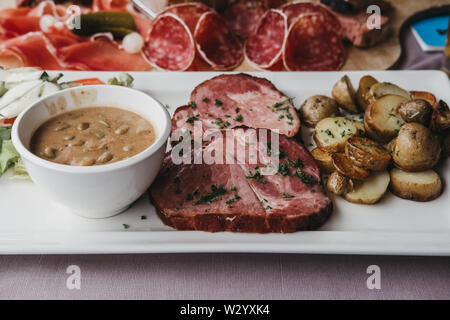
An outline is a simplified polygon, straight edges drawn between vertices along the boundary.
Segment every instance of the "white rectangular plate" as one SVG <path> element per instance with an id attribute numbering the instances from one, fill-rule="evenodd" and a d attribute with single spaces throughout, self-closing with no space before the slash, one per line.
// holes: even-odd
<path id="1" fill-rule="evenodd" d="M 450 255 L 450 192 L 448 186 L 437 200 L 426 203 L 421 203 L 400 199 L 389 193 L 377 204 L 372 206 L 352 204 L 340 198 L 335 199 L 335 209 L 331 217 L 319 230 L 289 234 L 243 234 L 225 232 L 213 234 L 205 232 L 176 231 L 162 224 L 149 201 L 148 195 L 144 195 L 127 211 L 112 218 L 92 220 L 79 217 L 51 203 L 32 182 L 11 180 L 5 175 L 0 180 L 0 254 L 93 253 L 161 253 L 184 252 L 260 252 L 283 253 L 434 255 Z M 132 74 L 135 79 L 135 88 L 145 91 L 169 106 L 171 114 L 179 106 L 188 102 L 190 93 L 197 84 L 216 75 L 212 72 L 176 73 L 142 72 Z M 306 73 L 253 73 L 270 80 L 287 95 L 293 97 L 297 108 L 309 96 L 315 94 L 330 95 L 332 86 L 344 73 L 340 72 Z M 362 75 L 370 73 L 380 81 L 390 81 L 410 90 L 426 90 L 434 93 L 437 98 L 450 102 L 450 87 L 448 78 L 444 73 L 436 71 L 368 71 L 362 72 L 346 72 L 356 87 Z M 104 80 L 117 74 L 113 72 L 64 72 L 64 81 L 96 76 Z M 438 168 L 445 183 L 450 181 L 449 160 Z M 308 132 L 304 132 L 305 144 L 309 147 L 310 140 Z M 130 226 L 126 230 L 124 224 Z"/>

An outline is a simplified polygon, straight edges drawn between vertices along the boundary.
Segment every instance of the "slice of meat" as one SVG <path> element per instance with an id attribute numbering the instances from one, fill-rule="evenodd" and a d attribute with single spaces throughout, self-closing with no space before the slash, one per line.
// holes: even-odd
<path id="1" fill-rule="evenodd" d="M 150 65 L 145 59 L 141 53 L 134 54 L 130 54 L 120 49 L 116 43 L 103 40 L 94 40 L 96 41 L 82 42 L 63 47 L 59 51 L 59 55 L 65 62 L 73 65 L 77 65 L 79 69 L 89 70 L 112 71 L 140 71 L 152 69 Z"/>
<path id="2" fill-rule="evenodd" d="M 340 37 L 321 14 L 308 14 L 300 17 L 290 26 L 286 42 L 283 60 L 285 68 L 290 71 L 328 71 L 339 70 L 343 65 L 345 58 L 344 48 Z"/>
<path id="3" fill-rule="evenodd" d="M 280 7 L 280 10 L 286 14 L 288 21 L 288 25 L 291 26 L 301 15 L 308 14 L 320 14 L 324 16 L 326 22 L 330 24 L 338 35 L 342 35 L 342 28 L 339 21 L 334 13 L 329 9 L 325 6 L 320 4 L 309 2 L 297 2 L 295 3 L 288 3 Z"/>
<path id="4" fill-rule="evenodd" d="M 63 61 L 60 57 L 57 56 L 57 50 L 45 35 L 40 32 L 31 32 L 24 35 L 9 39 L 0 43 L 0 55 L 16 57 L 24 66 L 37 67 L 48 70 L 82 69 L 76 63 L 74 64 Z"/>
<path id="5" fill-rule="evenodd" d="M 177 16 L 171 13 L 167 13 L 157 17 L 154 22 L 148 37 L 144 53 L 151 64 L 159 69 L 173 71 L 183 71 L 189 68 L 195 57 L 195 44 L 191 32 L 185 22 Z"/>
<path id="6" fill-rule="evenodd" d="M 256 172 L 262 173 L 260 163 L 251 165 L 248 156 L 244 162 L 203 164 L 173 164 L 171 152 L 166 155 L 162 169 L 150 190 L 151 197 L 163 222 L 179 230 L 199 230 L 213 232 L 223 231 L 264 233 L 271 232 L 294 232 L 298 230 L 308 230 L 317 228 L 325 222 L 332 210 L 332 201 L 323 193 L 319 171 L 311 156 L 304 147 L 294 140 L 269 131 L 268 141 L 278 138 L 283 163 L 289 163 L 288 167 L 273 175 L 257 175 Z M 256 144 L 244 143 L 248 129 L 232 129 L 230 134 L 223 135 L 223 140 L 216 139 L 203 148 L 203 154 L 213 151 L 226 153 L 234 148 L 227 150 L 226 146 L 233 140 L 233 146 L 241 145 L 246 153 L 255 152 L 262 159 L 267 156 L 268 148 L 259 146 L 265 130 L 260 129 L 253 132 L 257 139 Z"/>
<path id="7" fill-rule="evenodd" d="M 267 9 L 264 3 L 260 1 L 248 0 L 240 0 L 227 8 L 223 14 L 224 18 L 228 25 L 230 29 L 242 39 L 246 39 L 255 34 L 260 21 L 266 10 Z"/>
<path id="8" fill-rule="evenodd" d="M 177 16 L 182 20 L 183 20 L 193 35 L 197 24 L 201 16 L 206 12 L 212 11 L 212 9 L 205 5 L 196 1 L 195 3 L 184 3 L 173 5 L 163 10 L 159 15 L 169 13 L 173 14 Z"/>
<path id="9" fill-rule="evenodd" d="M 223 74 L 206 81 L 197 86 L 192 92 L 190 106 L 177 109 L 173 117 L 172 134 L 178 131 L 190 130 L 193 124 L 188 121 L 188 116 L 202 122 L 204 129 L 212 128 L 227 129 L 243 125 L 254 128 L 278 129 L 281 133 L 291 137 L 298 133 L 300 126 L 300 121 L 289 97 L 283 94 L 268 80 L 244 74 Z"/>
<path id="10" fill-rule="evenodd" d="M 230 31 L 225 22 L 216 12 L 205 12 L 200 18 L 195 29 L 194 36 L 198 53 L 214 70 L 228 70 L 236 68 L 243 61 L 243 54 L 242 45 L 234 34 Z"/>
<path id="11" fill-rule="evenodd" d="M 371 47 L 381 42 L 387 38 L 391 31 L 391 24 L 389 18 L 383 15 L 380 16 L 380 29 L 369 29 L 367 25 L 367 20 L 370 15 L 369 16 L 365 11 L 353 14 L 336 14 L 342 26 L 344 39 L 350 41 L 354 46 L 361 47 Z"/>
<path id="12" fill-rule="evenodd" d="M 282 58 L 287 32 L 287 16 L 278 10 L 272 9 L 265 13 L 259 25 L 258 25 L 256 33 L 247 40 L 245 47 L 245 54 L 247 58 L 256 68 L 267 69 L 271 68 L 279 62 Z"/>

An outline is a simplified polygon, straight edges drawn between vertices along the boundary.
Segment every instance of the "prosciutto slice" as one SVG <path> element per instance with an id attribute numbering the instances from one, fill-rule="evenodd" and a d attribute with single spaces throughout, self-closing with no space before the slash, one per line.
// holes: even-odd
<path id="1" fill-rule="evenodd" d="M 0 11 L 0 53 L 3 57 L 3 61 L 10 61 L 10 65 L 39 67 L 50 70 L 62 70 L 71 69 L 75 70 L 142 71 L 152 69 L 150 65 L 142 54 L 129 54 L 121 48 L 121 43 L 117 41 L 108 41 L 86 37 L 80 37 L 72 33 L 68 28 L 65 23 L 68 18 L 66 6 L 56 4 L 52 1 L 40 1 L 34 8 L 22 7 Z M 141 16 L 129 7 L 128 1 L 122 0 L 94 0 L 91 7 L 81 7 L 82 13 L 100 10 L 121 10 L 128 11 L 134 16 L 138 31 L 145 38 L 150 30 L 151 22 Z M 54 25 L 43 27 L 41 19 L 50 16 L 56 22 Z"/>

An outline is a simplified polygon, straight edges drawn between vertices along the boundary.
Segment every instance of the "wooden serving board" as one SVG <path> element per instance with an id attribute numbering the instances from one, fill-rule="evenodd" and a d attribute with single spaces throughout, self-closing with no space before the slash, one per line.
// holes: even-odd
<path id="1" fill-rule="evenodd" d="M 354 47 L 347 43 L 347 58 L 342 70 L 384 70 L 394 68 L 397 61 L 401 58 L 402 46 L 400 42 L 400 37 L 403 30 L 413 22 L 424 17 L 442 14 L 450 12 L 450 0 L 389 0 L 395 9 L 391 14 L 392 31 L 388 39 L 373 48 L 361 49 Z M 0 9 L 15 7 L 15 0 L 0 0 Z M 240 71 L 253 71 L 255 70 L 246 60 L 235 70 Z M 17 62 L 0 57 L 0 66 L 10 67 L 14 67 Z M 157 4 L 158 10 L 164 4 L 165 0 L 153 0 Z M 152 0 L 146 0 L 146 2 L 152 2 Z"/>

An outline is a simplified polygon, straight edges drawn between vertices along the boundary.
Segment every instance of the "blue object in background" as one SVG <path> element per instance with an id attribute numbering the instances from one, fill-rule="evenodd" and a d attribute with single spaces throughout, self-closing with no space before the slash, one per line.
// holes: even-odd
<path id="1" fill-rule="evenodd" d="M 412 25 L 412 32 L 416 38 L 423 51 L 439 51 L 444 49 L 446 38 L 446 31 L 448 27 L 449 23 L 449 14 L 444 16 L 439 16 L 425 19 L 417 22 Z"/>

